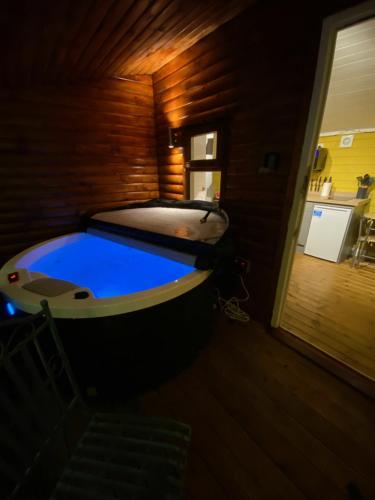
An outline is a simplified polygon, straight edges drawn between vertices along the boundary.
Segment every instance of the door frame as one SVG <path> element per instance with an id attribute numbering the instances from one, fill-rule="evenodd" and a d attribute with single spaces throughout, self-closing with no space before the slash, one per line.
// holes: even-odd
<path id="1" fill-rule="evenodd" d="M 351 8 L 346 9 L 324 19 L 323 23 L 316 69 L 311 100 L 309 110 L 302 151 L 298 170 L 292 206 L 288 222 L 288 226 L 276 292 L 271 322 L 271 326 L 275 328 L 279 327 L 287 293 L 299 230 L 303 215 L 303 211 L 306 200 L 314 152 L 318 139 L 326 101 L 336 42 L 337 32 L 342 29 L 375 16 L 375 0 L 369 0 Z"/>

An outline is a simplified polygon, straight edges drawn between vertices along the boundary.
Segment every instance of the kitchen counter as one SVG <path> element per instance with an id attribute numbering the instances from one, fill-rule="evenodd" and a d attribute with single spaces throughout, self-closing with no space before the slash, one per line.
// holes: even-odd
<path id="1" fill-rule="evenodd" d="M 370 199 L 358 199 L 356 198 L 340 200 L 340 199 L 323 198 L 317 193 L 308 193 L 306 201 L 311 202 L 323 204 L 338 205 L 342 206 L 357 207 L 363 206 L 369 203 Z"/>

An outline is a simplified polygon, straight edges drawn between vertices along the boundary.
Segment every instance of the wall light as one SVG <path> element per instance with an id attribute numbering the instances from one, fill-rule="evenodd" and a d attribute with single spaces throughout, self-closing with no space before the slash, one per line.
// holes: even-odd
<path id="1" fill-rule="evenodd" d="M 168 130 L 168 134 L 169 142 L 168 146 L 171 150 L 173 148 L 182 146 L 181 141 L 181 133 L 178 129 L 174 129 L 169 127 Z"/>

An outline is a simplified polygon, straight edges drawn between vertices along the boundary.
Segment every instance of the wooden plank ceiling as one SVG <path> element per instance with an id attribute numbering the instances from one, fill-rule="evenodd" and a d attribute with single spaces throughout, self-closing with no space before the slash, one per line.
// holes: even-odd
<path id="1" fill-rule="evenodd" d="M 210 0 L 203 2 L 199 0 L 133 0 L 5 0 L 0 3 L 0 50 L 1 62 L 0 85 L 5 86 L 13 85 L 24 86 L 33 83 L 55 83 L 139 74 L 152 74 L 176 56 L 238 14 L 256 0 Z"/>

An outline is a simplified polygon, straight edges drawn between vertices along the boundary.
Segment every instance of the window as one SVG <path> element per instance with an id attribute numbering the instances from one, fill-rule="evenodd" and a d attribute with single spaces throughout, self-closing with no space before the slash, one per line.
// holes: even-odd
<path id="1" fill-rule="evenodd" d="M 189 178 L 190 190 L 189 197 L 191 200 L 216 201 L 220 200 L 221 178 L 221 171 L 190 171 L 190 180 Z"/>
<path id="2" fill-rule="evenodd" d="M 223 123 L 215 123 L 185 128 L 182 132 L 184 146 L 185 166 L 185 198 L 194 200 L 215 201 L 219 201 L 222 185 L 223 173 L 225 166 L 225 157 L 226 149 L 225 147 L 226 129 Z"/>
<path id="3" fill-rule="evenodd" d="M 194 136 L 191 137 L 191 161 L 202 160 L 209 160 L 216 159 L 217 145 L 217 131 L 211 132 Z"/>

